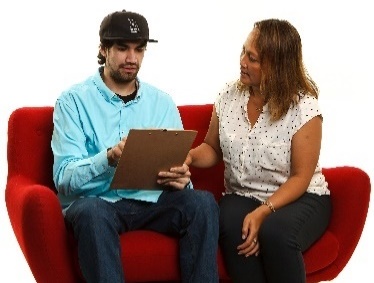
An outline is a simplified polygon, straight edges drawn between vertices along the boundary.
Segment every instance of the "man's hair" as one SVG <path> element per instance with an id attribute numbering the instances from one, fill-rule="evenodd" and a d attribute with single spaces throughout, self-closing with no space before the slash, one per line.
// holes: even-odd
<path id="1" fill-rule="evenodd" d="M 113 45 L 117 44 L 118 45 L 123 45 L 130 42 L 131 41 L 122 40 L 119 39 L 115 40 L 102 40 L 99 47 L 101 49 L 105 49 L 103 50 L 110 49 Z M 101 54 L 100 49 L 97 56 L 98 60 L 98 64 L 100 65 L 104 65 L 106 62 L 106 58 Z M 141 45 L 145 47 L 147 46 L 147 41 L 145 40 L 136 41 L 136 43 L 139 43 L 139 41 Z"/>

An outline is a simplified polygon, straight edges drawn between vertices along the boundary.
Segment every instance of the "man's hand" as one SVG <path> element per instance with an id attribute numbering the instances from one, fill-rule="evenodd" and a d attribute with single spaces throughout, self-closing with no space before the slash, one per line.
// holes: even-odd
<path id="1" fill-rule="evenodd" d="M 108 164 L 113 167 L 116 167 L 121 156 L 126 142 L 127 137 L 123 137 L 119 143 L 108 150 L 107 153 Z"/>
<path id="2" fill-rule="evenodd" d="M 165 171 L 159 172 L 158 176 L 161 177 L 157 180 L 158 184 L 160 184 L 166 186 L 170 186 L 177 189 L 181 190 L 185 188 L 190 181 L 190 178 L 191 174 L 189 170 L 189 168 L 185 163 L 180 167 L 171 167 L 169 171 Z"/>

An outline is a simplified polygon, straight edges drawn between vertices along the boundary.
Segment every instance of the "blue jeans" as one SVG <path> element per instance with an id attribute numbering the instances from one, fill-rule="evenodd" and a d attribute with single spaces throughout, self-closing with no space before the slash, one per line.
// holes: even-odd
<path id="1" fill-rule="evenodd" d="M 219 226 L 219 208 L 212 194 L 206 191 L 185 189 L 184 190 L 164 191 L 156 203 L 125 199 L 112 203 L 96 197 L 80 199 L 74 202 L 66 212 L 65 220 L 68 227 L 72 228 L 73 232 L 78 244 L 78 254 L 80 267 L 83 275 L 88 283 L 121 283 L 125 282 L 120 253 L 120 247 L 119 234 L 134 230 L 150 230 L 179 237 L 181 282 L 198 283 L 215 283 L 219 281 L 218 276 L 217 257 Z"/>

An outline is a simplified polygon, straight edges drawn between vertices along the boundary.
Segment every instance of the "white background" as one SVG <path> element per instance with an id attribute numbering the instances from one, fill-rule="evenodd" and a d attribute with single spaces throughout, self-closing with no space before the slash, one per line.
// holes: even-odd
<path id="1" fill-rule="evenodd" d="M 14 109 L 24 106 L 52 106 L 62 90 L 94 73 L 98 66 L 96 57 L 99 43 L 98 31 L 101 19 L 111 11 L 125 9 L 139 12 L 148 18 L 151 36 L 159 40 L 158 44 L 149 44 L 140 74 L 140 78 L 153 84 L 170 93 L 178 105 L 212 103 L 218 91 L 226 81 L 236 78 L 239 73 L 239 55 L 243 43 L 254 21 L 272 17 L 287 19 L 299 30 L 303 43 L 304 59 L 309 72 L 320 87 L 320 103 L 324 117 L 324 134 L 320 162 L 323 167 L 349 165 L 362 168 L 374 179 L 373 147 L 371 142 L 373 115 L 372 99 L 373 91 L 373 46 L 372 37 L 373 17 L 367 0 L 341 1 L 314 0 L 310 1 L 260 1 L 228 0 L 210 1 L 201 0 L 179 1 L 174 0 L 100 1 L 40 1 L 1 1 L 0 14 L 1 60 L 0 151 L 0 282 L 35 282 L 17 243 L 9 222 L 4 200 L 4 194 L 7 172 L 6 150 L 7 136 L 7 122 L 10 114 Z M 370 282 L 372 277 L 372 258 L 369 266 L 369 252 L 373 250 L 373 209 L 371 206 L 363 234 L 358 246 L 345 269 L 334 282 L 339 283 L 357 282 L 358 277 Z"/>

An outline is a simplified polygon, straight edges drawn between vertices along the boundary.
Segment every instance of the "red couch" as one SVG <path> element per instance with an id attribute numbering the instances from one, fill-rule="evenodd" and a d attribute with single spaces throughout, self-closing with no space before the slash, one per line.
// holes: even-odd
<path id="1" fill-rule="evenodd" d="M 8 142 L 7 146 L 8 174 L 5 195 L 6 205 L 13 230 L 25 257 L 37 282 L 46 283 L 66 283 L 83 282 L 77 262 L 76 246 L 72 236 L 66 229 L 52 179 L 52 166 L 53 160 L 50 144 L 53 126 L 52 121 L 53 107 L 26 107 L 15 110 L 10 117 L 8 127 Z M 311 248 L 304 253 L 308 283 L 333 280 L 346 265 L 354 251 L 363 230 L 368 210 L 371 186 L 369 176 L 359 168 L 345 166 L 341 167 L 323 169 L 331 190 L 333 209 L 331 222 L 326 232 Z M 148 231 L 136 231 L 121 235 L 122 256 L 127 282 L 148 282 L 152 281 L 171 282 L 178 282 L 179 277 L 178 252 L 178 243 L 176 239 Z M 193 105 L 179 106 L 185 128 L 199 130 L 194 145 L 200 144 L 208 128 L 212 106 L 208 105 Z M 223 190 L 223 167 L 220 163 L 215 168 L 205 169 L 191 168 L 193 182 L 196 189 L 203 189 L 212 191 L 218 200 Z M 222 258 L 219 252 L 218 259 L 221 282 L 230 282 L 225 270 Z"/>

